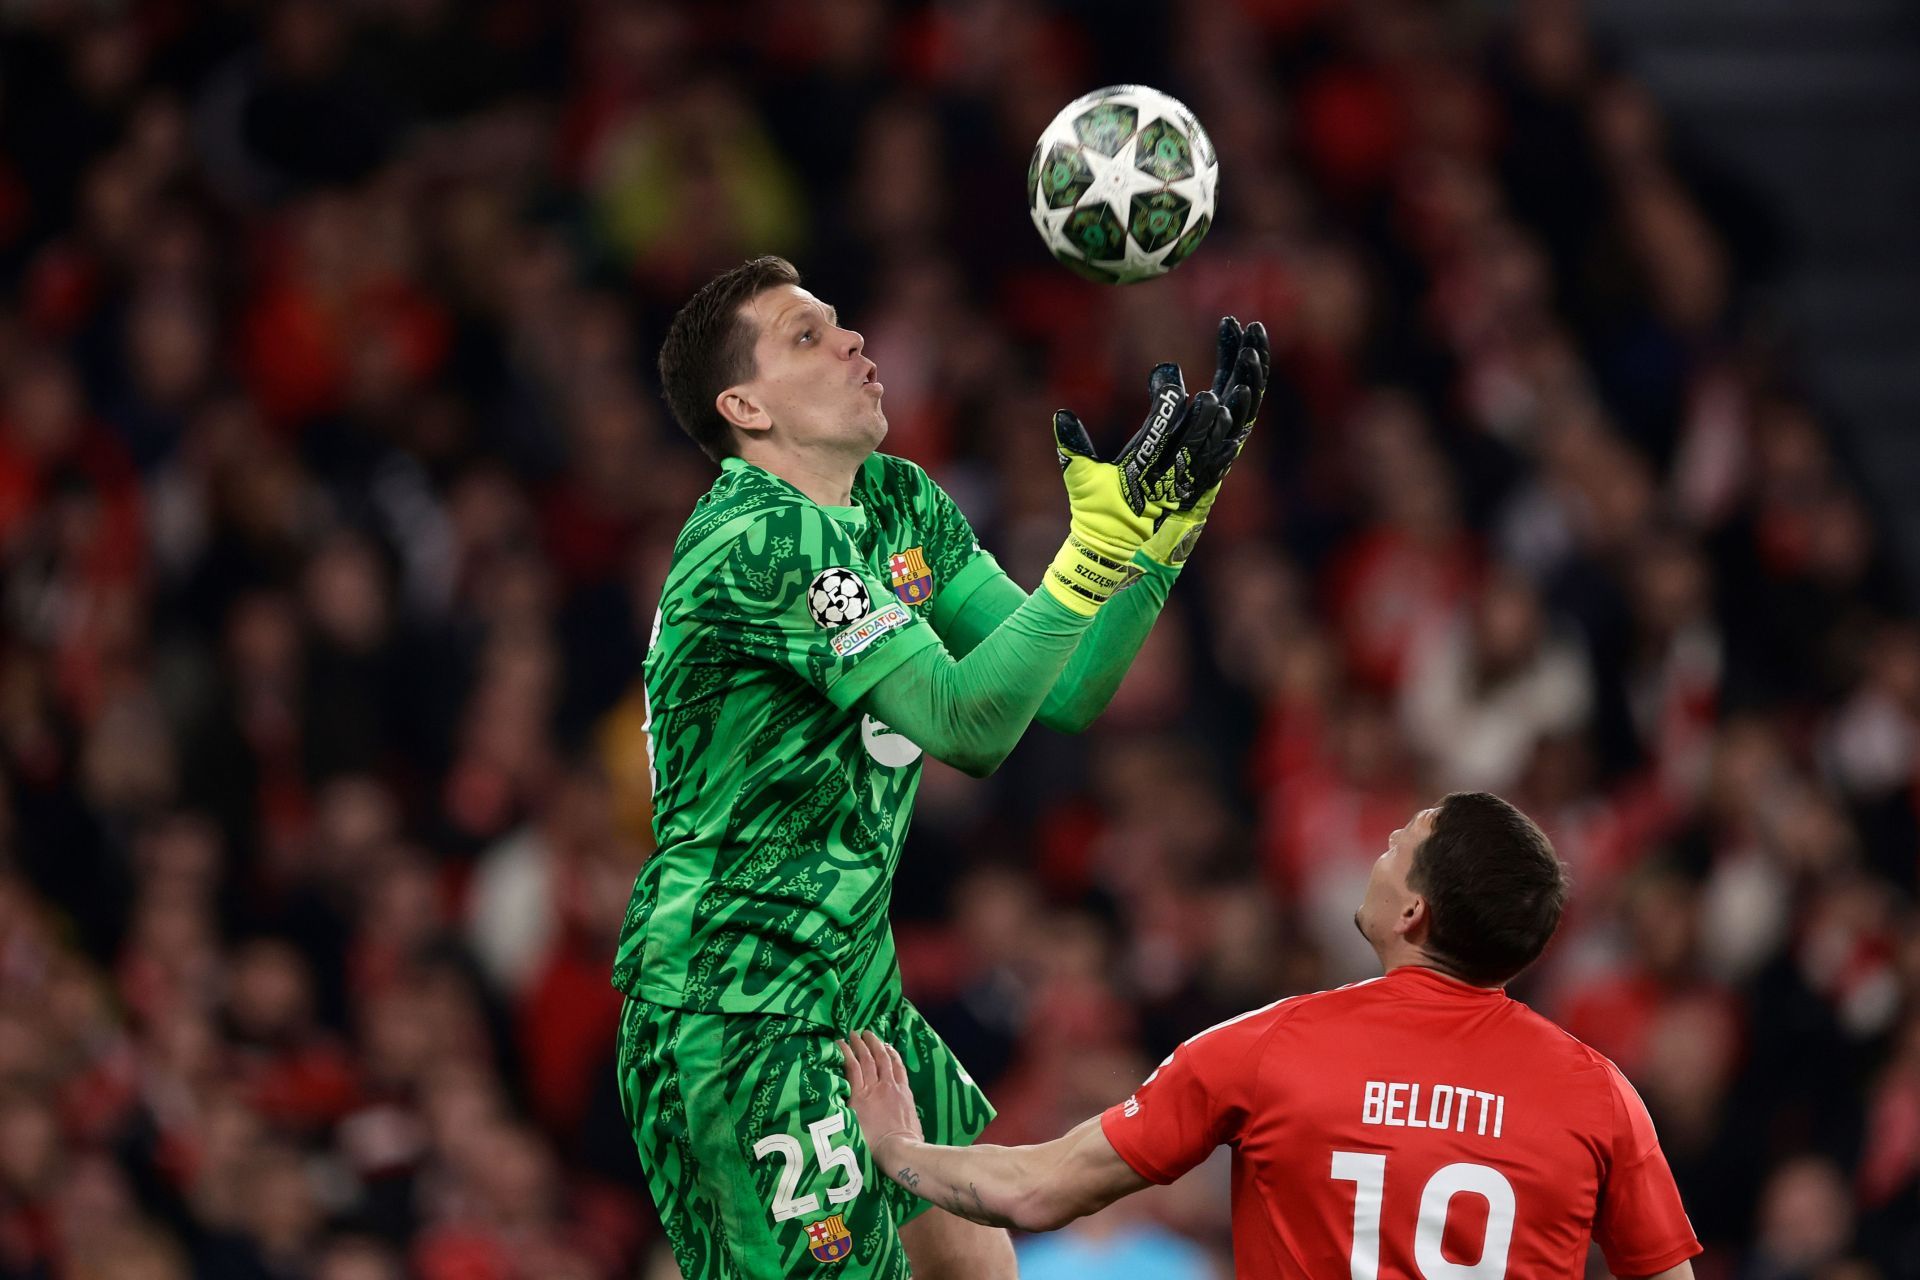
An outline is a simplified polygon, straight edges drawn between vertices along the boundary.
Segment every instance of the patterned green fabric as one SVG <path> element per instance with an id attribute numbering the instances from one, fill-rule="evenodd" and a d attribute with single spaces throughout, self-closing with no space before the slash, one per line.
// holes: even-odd
<path id="1" fill-rule="evenodd" d="M 939 643 L 936 629 L 996 567 L 951 499 L 914 463 L 874 454 L 856 475 L 850 507 L 824 508 L 766 471 L 731 458 L 677 539 L 645 668 L 654 770 L 656 851 L 637 880 L 616 954 L 615 987 L 656 1005 L 683 1009 L 782 1015 L 844 1030 L 847 1005 L 896 984 L 887 916 L 890 888 L 921 772 L 919 747 L 853 708 L 863 693 L 915 653 Z"/>
<path id="2" fill-rule="evenodd" d="M 848 1101 L 848 1087 L 833 1036 L 803 1020 L 769 1015 L 740 1015 L 664 1009 L 629 999 L 623 1017 L 617 1068 L 621 1098 L 670 1246 L 686 1280 L 774 1280 L 820 1274 L 824 1263 L 841 1279 L 904 1280 L 909 1268 L 896 1229 L 928 1206 L 877 1171 Z M 944 1043 L 906 1000 L 896 998 L 852 1012 L 901 1051 L 928 1140 L 965 1146 L 977 1138 L 995 1112 Z"/>
<path id="3" fill-rule="evenodd" d="M 1090 726 L 1109 704 L 1167 600 L 1180 570 L 1137 553 L 1135 559 L 1142 576 L 1101 607 L 1090 629 L 1049 692 L 1035 719 L 1061 732 L 1078 733 Z M 967 656 L 1027 600 L 1029 594 L 1002 571 L 987 578 L 942 630 L 942 641 L 955 659 Z"/>

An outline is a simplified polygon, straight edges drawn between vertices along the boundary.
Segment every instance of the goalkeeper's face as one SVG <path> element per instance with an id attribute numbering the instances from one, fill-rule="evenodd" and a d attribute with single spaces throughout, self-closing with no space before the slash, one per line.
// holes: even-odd
<path id="1" fill-rule="evenodd" d="M 744 437 L 761 439 L 781 450 L 853 454 L 862 458 L 880 445 L 887 429 L 876 365 L 865 355 L 863 335 L 840 325 L 836 310 L 796 285 L 781 285 L 758 294 L 742 306 L 745 318 L 756 334 L 753 377 L 721 392 L 717 406 Z"/>
<path id="2" fill-rule="evenodd" d="M 1425 902 L 1407 881 L 1416 851 L 1431 832 L 1437 809 L 1425 809 L 1390 836 L 1388 846 L 1372 868 L 1361 906 L 1354 916 L 1355 925 L 1386 963 L 1389 951 L 1425 920 Z"/>

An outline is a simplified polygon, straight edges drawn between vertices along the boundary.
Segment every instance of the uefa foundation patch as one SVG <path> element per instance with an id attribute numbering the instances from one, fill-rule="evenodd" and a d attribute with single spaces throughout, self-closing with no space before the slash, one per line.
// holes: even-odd
<path id="1" fill-rule="evenodd" d="M 836 655 L 842 658 L 851 656 L 867 647 L 882 634 L 910 622 L 913 616 L 901 605 L 893 604 L 842 629 L 831 637 L 830 643 Z"/>

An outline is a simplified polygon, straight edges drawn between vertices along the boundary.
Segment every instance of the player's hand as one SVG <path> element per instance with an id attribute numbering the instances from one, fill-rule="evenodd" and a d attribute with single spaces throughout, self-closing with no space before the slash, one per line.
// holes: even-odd
<path id="1" fill-rule="evenodd" d="M 1195 501 L 1181 501 L 1179 509 L 1190 510 L 1197 502 L 1211 500 L 1250 434 L 1265 394 L 1271 366 L 1271 352 L 1264 324 L 1257 320 L 1243 330 L 1234 316 L 1222 317 L 1217 336 L 1217 359 L 1212 391 L 1229 412 L 1229 422 L 1218 433 L 1195 440 L 1193 470 L 1198 491 Z"/>
<path id="2" fill-rule="evenodd" d="M 1145 421 L 1112 461 L 1121 473 L 1121 486 L 1131 509 L 1141 513 L 1150 505 L 1159 508 L 1161 513 L 1170 508 L 1178 491 L 1173 475 L 1180 441 L 1184 438 L 1197 408 L 1186 389 L 1179 365 L 1167 361 L 1151 369 L 1148 382 L 1150 409 Z M 1086 433 L 1076 416 L 1064 411 L 1056 415 L 1056 443 L 1059 437 L 1060 419 L 1065 417 L 1071 430 L 1084 440 Z"/>
<path id="3" fill-rule="evenodd" d="M 904 1063 L 898 1051 L 871 1032 L 861 1031 L 839 1043 L 851 1089 L 851 1103 L 868 1146 L 878 1158 L 883 1144 L 895 1140 L 922 1141 L 923 1135 Z"/>
<path id="4" fill-rule="evenodd" d="M 1245 385 L 1250 391 L 1244 418 L 1239 420 L 1239 426 L 1250 429 L 1253 416 L 1258 413 L 1270 371 L 1271 357 L 1269 340 L 1263 322 L 1256 321 L 1242 329 L 1235 316 L 1222 317 L 1217 336 L 1217 356 L 1215 376 L 1212 388 L 1223 402 L 1230 400 L 1230 389 Z"/>
<path id="5" fill-rule="evenodd" d="M 1212 390 L 1218 401 L 1218 410 L 1204 418 L 1192 414 L 1169 459 L 1171 489 L 1162 496 L 1168 515 L 1142 549 L 1147 556 L 1165 565 L 1178 566 L 1192 552 L 1222 483 L 1252 431 L 1272 367 L 1270 348 L 1264 325 L 1256 321 L 1243 330 L 1234 316 L 1221 320 L 1217 340 L 1218 356 Z"/>
<path id="6" fill-rule="evenodd" d="M 1196 415 L 1210 415 L 1219 407 L 1212 391 L 1188 397 L 1177 365 L 1162 364 L 1149 374 L 1151 408 L 1143 425 L 1112 462 L 1099 461 L 1086 428 L 1075 415 L 1062 409 L 1053 418 L 1056 449 L 1069 497 L 1071 520 L 1069 537 L 1047 572 L 1044 584 L 1061 604 L 1090 617 L 1106 599 L 1140 575 L 1130 560 L 1167 514 L 1163 501 L 1173 496 L 1170 453 Z"/>

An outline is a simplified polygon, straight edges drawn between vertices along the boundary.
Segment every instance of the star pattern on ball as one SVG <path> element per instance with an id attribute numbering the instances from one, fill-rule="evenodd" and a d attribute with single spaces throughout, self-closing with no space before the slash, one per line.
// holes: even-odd
<path id="1" fill-rule="evenodd" d="M 1068 105 L 1040 136 L 1029 173 L 1030 215 L 1055 258 L 1078 273 L 1105 283 L 1130 283 L 1164 274 L 1193 251 L 1211 225 L 1218 170 L 1213 148 L 1190 111 L 1173 99 L 1146 86 L 1128 85 L 1095 91 Z"/>

